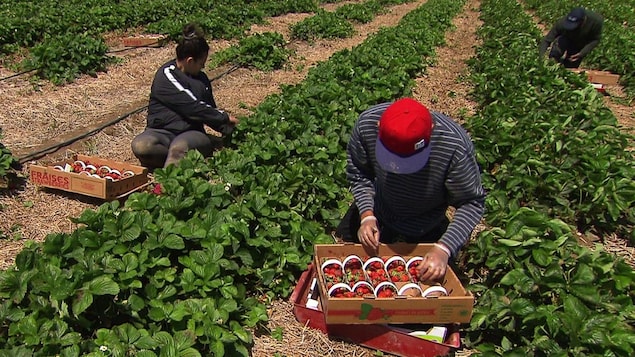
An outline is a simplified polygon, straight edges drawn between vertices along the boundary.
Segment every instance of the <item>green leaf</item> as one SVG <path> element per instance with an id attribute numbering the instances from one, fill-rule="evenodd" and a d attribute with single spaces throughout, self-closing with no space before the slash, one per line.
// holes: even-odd
<path id="1" fill-rule="evenodd" d="M 225 354 L 225 350 L 223 342 L 219 340 L 216 340 L 211 342 L 210 346 L 210 350 L 211 350 L 213 356 L 224 356 Z"/>
<path id="2" fill-rule="evenodd" d="M 78 291 L 78 293 L 73 302 L 72 307 L 73 314 L 77 317 L 89 307 L 93 302 L 93 295 L 87 290 L 83 289 Z"/>
<path id="3" fill-rule="evenodd" d="M 574 284 L 581 284 L 581 285 L 593 283 L 595 280 L 595 274 L 593 273 L 593 269 L 586 264 L 579 264 L 576 269 L 571 281 Z"/>
<path id="4" fill-rule="evenodd" d="M 510 247 L 517 247 L 523 244 L 521 241 L 512 240 L 508 239 L 499 239 L 498 242 L 503 245 Z"/>
<path id="5" fill-rule="evenodd" d="M 566 314 L 577 316 L 583 319 L 589 315 L 589 310 L 579 299 L 572 295 L 564 295 L 563 300 L 564 310 Z"/>
<path id="6" fill-rule="evenodd" d="M 533 304 L 531 300 L 520 298 L 516 298 L 518 299 L 513 299 L 510 305 L 510 310 L 514 313 L 520 316 L 524 316 L 534 312 L 534 308 Z"/>
<path id="7" fill-rule="evenodd" d="M 76 332 L 70 332 L 61 337 L 59 341 L 62 346 L 68 346 L 77 345 L 81 343 L 82 339 L 82 337 L 80 333 Z"/>
<path id="8" fill-rule="evenodd" d="M 223 246 L 217 243 L 214 243 L 210 245 L 209 250 L 211 253 L 211 257 L 209 258 L 213 261 L 217 261 L 219 260 L 223 257 L 224 253 L 224 249 Z"/>
<path id="9" fill-rule="evenodd" d="M 252 266 L 254 262 L 253 258 L 250 251 L 246 249 L 239 249 L 235 254 L 241 261 L 243 265 Z"/>
<path id="10" fill-rule="evenodd" d="M 185 244 L 183 238 L 174 234 L 170 234 L 162 240 L 162 245 L 167 248 L 172 249 L 179 250 L 185 248 Z"/>
<path id="11" fill-rule="evenodd" d="M 94 295 L 117 295 L 120 291 L 119 285 L 108 276 L 103 275 L 94 279 L 90 282 L 88 284 L 87 290 Z"/>
<path id="12" fill-rule="evenodd" d="M 131 294 L 128 299 L 128 304 L 131 310 L 134 311 L 138 311 L 142 310 L 145 306 L 145 304 L 144 299 L 135 294 Z"/>
<path id="13" fill-rule="evenodd" d="M 153 351 L 144 350 L 136 352 L 136 357 L 157 357 L 157 356 Z"/>
<path id="14" fill-rule="evenodd" d="M 186 348 L 188 349 L 180 350 L 179 353 L 178 357 L 201 357 L 201 355 L 196 349 L 192 348 Z"/>
<path id="15" fill-rule="evenodd" d="M 159 331 L 153 335 L 154 340 L 156 340 L 162 348 L 161 349 L 160 356 L 170 357 L 174 356 L 174 357 L 178 356 L 178 352 L 174 338 L 167 332 L 163 331 Z"/>
<path id="16" fill-rule="evenodd" d="M 552 255 L 548 253 L 545 249 L 539 248 L 534 248 L 531 253 L 533 258 L 536 263 L 537 264 L 542 267 L 546 267 L 551 263 L 553 259 Z"/>
<path id="17" fill-rule="evenodd" d="M 266 286 L 270 285 L 272 282 L 275 275 L 275 270 L 273 269 L 263 269 L 259 271 L 259 275 L 261 276 L 262 281 L 261 283 Z"/>
<path id="18" fill-rule="evenodd" d="M 124 241 L 132 241 L 136 239 L 140 236 L 142 231 L 139 225 L 134 225 L 124 230 L 121 234 L 121 240 Z"/>
<path id="19" fill-rule="evenodd" d="M 239 339 L 245 343 L 250 344 L 252 343 L 252 337 L 250 333 L 246 330 L 236 321 L 232 320 L 229 324 L 232 331 Z"/>

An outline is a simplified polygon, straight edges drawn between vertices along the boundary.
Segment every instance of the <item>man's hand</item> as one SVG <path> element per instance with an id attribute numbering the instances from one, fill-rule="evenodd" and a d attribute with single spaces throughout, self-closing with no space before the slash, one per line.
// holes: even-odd
<path id="1" fill-rule="evenodd" d="M 240 120 L 237 118 L 231 115 L 229 115 L 229 118 L 230 124 L 235 126 L 236 125 L 240 123 Z"/>
<path id="2" fill-rule="evenodd" d="M 372 251 L 377 252 L 379 247 L 379 230 L 377 224 L 377 220 L 373 215 L 362 217 L 361 223 L 357 233 L 358 239 L 364 248 L 369 249 Z"/>
<path id="3" fill-rule="evenodd" d="M 425 282 L 441 282 L 445 276 L 447 268 L 449 256 L 443 249 L 435 245 L 430 250 L 424 257 L 423 261 L 418 266 L 420 281 Z"/>
<path id="4" fill-rule="evenodd" d="M 578 51 L 578 53 L 576 53 L 568 57 L 568 60 L 572 62 L 573 62 L 577 61 L 581 59 L 581 55 Z"/>

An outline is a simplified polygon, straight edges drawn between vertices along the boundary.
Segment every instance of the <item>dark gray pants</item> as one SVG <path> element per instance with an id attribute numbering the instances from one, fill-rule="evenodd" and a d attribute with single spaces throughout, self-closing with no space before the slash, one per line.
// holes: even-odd
<path id="1" fill-rule="evenodd" d="M 167 130 L 161 129 L 146 128 L 143 132 L 134 138 L 131 144 L 132 150 L 143 166 L 147 167 L 151 170 L 158 168 L 164 167 L 177 162 L 184 157 L 188 150 L 197 150 L 204 156 L 209 156 L 218 144 L 213 142 L 211 136 L 203 132 L 193 130 L 184 132 L 177 135 Z M 223 139 L 218 138 L 219 142 Z"/>

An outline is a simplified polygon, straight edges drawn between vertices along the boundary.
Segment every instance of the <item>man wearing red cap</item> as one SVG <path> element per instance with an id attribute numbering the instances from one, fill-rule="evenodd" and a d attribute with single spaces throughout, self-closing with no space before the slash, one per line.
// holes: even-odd
<path id="1" fill-rule="evenodd" d="M 360 115 L 354 127 L 347 148 L 347 177 L 355 201 L 336 230 L 337 235 L 348 241 L 358 241 L 369 250 L 376 251 L 380 242 L 389 243 L 400 240 L 412 243 L 435 243 L 420 266 L 420 276 L 423 281 L 441 280 L 446 272 L 448 261 L 455 258 L 470 236 L 472 231 L 483 215 L 485 195 L 480 178 L 480 170 L 476 161 L 472 142 L 467 132 L 449 117 L 434 111 L 430 111 L 422 104 L 411 98 L 404 98 L 391 103 L 383 103 L 369 108 Z M 446 212 L 450 205 L 456 208 L 452 223 L 447 219 Z"/>
<path id="2" fill-rule="evenodd" d="M 598 13 L 578 7 L 571 10 L 569 14 L 559 20 L 542 40 L 540 44 L 539 51 L 541 58 L 549 46 L 553 43 L 549 56 L 565 66 L 567 68 L 578 68 L 581 62 L 600 42 L 603 25 L 603 19 Z"/>

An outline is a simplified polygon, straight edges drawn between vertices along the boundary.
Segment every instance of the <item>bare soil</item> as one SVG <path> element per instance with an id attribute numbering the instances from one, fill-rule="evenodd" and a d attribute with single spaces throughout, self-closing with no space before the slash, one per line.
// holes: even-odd
<path id="1" fill-rule="evenodd" d="M 1 140 L 18 158 L 29 158 L 21 172 L 26 176 L 28 166 L 33 163 L 50 163 L 81 153 L 138 164 L 130 149 L 131 139 L 145 128 L 145 109 L 131 115 L 127 114 L 146 105 L 151 81 L 157 68 L 174 56 L 175 44 L 169 44 L 160 48 L 138 48 L 112 53 L 122 60 L 94 78 L 86 76 L 69 85 L 58 87 L 22 75 L 0 83 L 0 123 L 5 137 Z M 341 40 L 322 40 L 311 43 L 290 40 L 288 26 L 312 14 L 289 14 L 269 19 L 266 24 L 251 27 L 251 33 L 274 31 L 282 34 L 294 52 L 290 62 L 284 69 L 271 72 L 263 72 L 251 69 L 238 69 L 221 76 L 228 68 L 207 69 L 210 78 L 221 77 L 212 82 L 216 101 L 222 109 L 242 118 L 239 130 L 249 130 L 249 113 L 268 95 L 279 92 L 281 85 L 290 85 L 303 81 L 309 69 L 338 51 L 352 48 L 383 27 L 394 26 L 404 15 L 423 4 L 426 0 L 420 0 L 394 7 L 367 24 L 355 25 L 356 33 L 353 37 Z M 70 232 L 76 228 L 68 218 L 78 216 L 83 210 L 97 207 L 101 201 L 70 194 L 38 189 L 26 181 L 23 187 L 13 190 L 0 192 L 0 230 L 5 236 L 0 238 L 0 268 L 9 268 L 26 241 L 42 242 L 49 233 Z M 463 78 L 469 72 L 465 61 L 472 56 L 478 43 L 476 31 L 480 25 L 477 0 L 468 0 L 463 12 L 453 20 L 454 28 L 446 34 L 446 44 L 437 49 L 436 63 L 417 79 L 413 96 L 432 108 L 460 120 L 476 111 L 476 104 L 468 99 L 471 87 Z M 297 322 L 292 312 L 292 304 L 287 301 L 275 301 L 270 308 L 270 330 L 284 329 L 281 341 L 267 335 L 255 337 L 254 356 L 272 356 L 278 354 L 288 356 L 375 356 L 375 351 L 328 337 Z M 633 107 L 607 96 L 606 102 L 621 123 L 626 129 L 635 126 Z M 605 237 L 602 241 L 609 250 L 633 262 L 634 250 L 617 237 Z M 124 32 L 107 36 L 109 44 L 115 51 L 120 48 Z M 230 46 L 232 42 L 210 39 L 212 51 L 219 51 Z M 106 127 L 67 146 L 66 141 L 101 126 Z M 59 149 L 46 155 L 37 153 L 57 144 Z M 0 67 L 0 79 L 13 74 L 9 69 Z M 457 356 L 469 356 L 470 350 L 456 351 Z M 344 3 L 324 5 L 329 11 Z M 620 93 L 618 87 L 608 91 Z"/>

